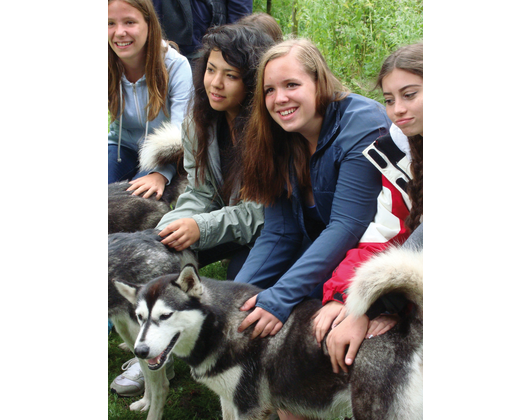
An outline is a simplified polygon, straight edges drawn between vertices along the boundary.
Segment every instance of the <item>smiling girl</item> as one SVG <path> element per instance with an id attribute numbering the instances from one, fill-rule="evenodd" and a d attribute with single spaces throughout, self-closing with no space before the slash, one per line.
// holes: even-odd
<path id="1" fill-rule="evenodd" d="M 241 186 L 241 151 L 245 125 L 251 108 L 250 104 L 254 92 L 256 67 L 262 53 L 273 44 L 273 40 L 265 33 L 247 25 L 232 24 L 214 28 L 205 35 L 199 57 L 194 63 L 194 80 L 195 90 L 192 113 L 183 125 L 184 166 L 188 174 L 189 185 L 184 193 L 179 196 L 175 209 L 164 216 L 156 227 L 161 230 L 162 243 L 177 250 L 188 248 L 198 251 L 199 262 L 201 266 L 226 258 L 231 258 L 227 275 L 228 279 L 233 279 L 243 264 L 253 243 L 259 234 L 263 223 L 263 207 L 254 202 L 242 200 L 239 193 Z"/>
<path id="2" fill-rule="evenodd" d="M 285 41 L 270 49 L 264 56 L 259 67 L 254 110 L 251 116 L 245 149 L 243 198 L 265 204 L 265 228 L 235 281 L 251 283 L 267 289 L 248 301 L 241 310 L 257 307 L 241 324 L 241 331 L 255 322 L 253 337 L 275 334 L 280 330 L 294 306 L 307 296 L 321 294 L 321 287 L 349 249 L 355 246 L 372 220 L 376 211 L 377 197 L 381 189 L 381 179 L 377 171 L 362 154 L 363 150 L 378 137 L 387 133 L 390 123 L 381 105 L 370 99 L 349 92 L 331 72 L 318 49 L 307 39 Z"/>
<path id="3" fill-rule="evenodd" d="M 108 105 L 111 121 L 108 137 L 108 183 L 132 179 L 129 190 L 146 198 L 156 193 L 157 200 L 161 197 L 165 187 L 176 173 L 176 168 L 171 165 L 156 168 L 150 173 L 138 173 L 138 152 L 146 137 L 158 129 L 165 123 L 178 130 L 183 120 L 190 96 L 192 87 L 191 69 L 187 59 L 178 53 L 178 47 L 174 43 L 162 40 L 162 31 L 151 0 L 109 0 L 108 5 Z"/>

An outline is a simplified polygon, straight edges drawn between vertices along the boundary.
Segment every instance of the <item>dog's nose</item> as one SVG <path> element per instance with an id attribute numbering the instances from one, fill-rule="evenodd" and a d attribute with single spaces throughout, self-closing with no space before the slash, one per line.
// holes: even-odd
<path id="1" fill-rule="evenodd" d="M 149 353 L 149 347 L 145 344 L 140 344 L 139 346 L 135 347 L 135 355 L 140 358 L 143 359 L 147 358 L 147 357 Z"/>

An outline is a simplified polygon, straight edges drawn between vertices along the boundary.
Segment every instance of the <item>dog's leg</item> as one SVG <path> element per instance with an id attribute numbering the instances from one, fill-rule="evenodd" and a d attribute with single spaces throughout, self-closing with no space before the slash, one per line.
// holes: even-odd
<path id="1" fill-rule="evenodd" d="M 223 420 L 269 420 L 272 413 L 272 410 L 267 410 L 257 407 L 244 414 L 240 414 L 238 410 L 234 404 L 230 401 L 220 396 L 221 405 L 222 409 Z"/>
<path id="2" fill-rule="evenodd" d="M 239 420 L 239 417 L 237 416 L 236 409 L 233 403 L 222 397 L 220 397 L 221 406 L 222 410 L 222 416 L 223 420 Z"/>
<path id="3" fill-rule="evenodd" d="M 152 371 L 147 367 L 147 363 L 143 360 L 139 359 L 141 368 L 145 379 L 145 390 L 144 397 L 140 400 L 130 405 L 130 409 L 134 411 L 145 411 L 149 410 L 147 420 L 158 420 L 162 419 L 163 410 L 169 390 L 169 381 L 166 376 L 166 366 L 157 371 Z"/>

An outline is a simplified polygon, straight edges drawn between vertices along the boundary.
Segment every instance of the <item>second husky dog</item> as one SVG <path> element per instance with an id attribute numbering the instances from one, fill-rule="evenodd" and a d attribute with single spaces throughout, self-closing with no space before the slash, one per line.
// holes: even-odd
<path id="1" fill-rule="evenodd" d="M 131 186 L 127 181 L 117 182 L 108 185 L 108 233 L 125 232 L 132 232 L 149 229 L 156 227 L 162 216 L 171 210 L 188 183 L 182 160 L 183 152 L 180 130 L 170 123 L 165 123 L 147 137 L 139 153 L 140 171 L 149 171 L 159 166 L 173 164 L 177 165 L 177 171 L 169 184 L 165 186 L 164 192 L 160 200 L 156 200 L 153 195 L 147 199 L 140 196 L 135 196 L 126 190 Z"/>
<path id="2" fill-rule="evenodd" d="M 264 338 L 251 339 L 251 328 L 238 333 L 238 327 L 247 314 L 238 310 L 246 300 L 260 291 L 251 285 L 200 278 L 197 274 L 195 263 L 180 259 L 174 274 L 160 276 L 143 285 L 137 279 L 145 274 L 125 276 L 114 273 L 111 277 L 116 288 L 134 306 L 138 323 L 126 341 L 130 342 L 137 331 L 134 351 L 151 373 L 146 375 L 146 395 L 154 373 L 163 370 L 170 352 L 190 364 L 192 377 L 210 388 L 220 396 L 224 420 L 265 420 L 278 409 L 315 419 L 320 419 L 351 415 L 353 409 L 356 420 L 420 419 L 422 410 L 421 394 L 422 380 L 421 366 L 422 362 L 422 285 L 413 282 L 398 283 L 395 288 L 387 285 L 378 287 L 376 292 L 364 293 L 360 300 L 369 307 L 382 293 L 401 292 L 417 306 L 386 334 L 363 342 L 350 373 L 333 373 L 329 357 L 323 348 L 319 347 L 312 333 L 312 318 L 321 305 L 318 300 L 306 300 L 296 307 L 278 334 Z M 158 401 L 150 410 L 148 419 L 159 418 L 162 402 Z M 145 261 L 152 261 L 155 253 L 144 255 Z M 122 251 L 142 258 L 138 253 L 130 249 Z M 153 276 L 161 271 L 157 263 Z M 111 280 L 109 252 L 109 289 Z M 159 266 L 167 266 L 166 259 Z M 402 277 L 414 276 L 406 272 Z"/>

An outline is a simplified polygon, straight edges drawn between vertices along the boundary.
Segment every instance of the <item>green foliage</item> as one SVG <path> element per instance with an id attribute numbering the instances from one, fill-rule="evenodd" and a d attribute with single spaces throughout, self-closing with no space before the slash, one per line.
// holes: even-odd
<path id="1" fill-rule="evenodd" d="M 401 46 L 421 41 L 423 37 L 423 4 L 421 0 L 272 0 L 272 15 L 276 18 L 285 34 L 291 33 L 292 23 L 292 5 L 297 5 L 298 36 L 311 39 L 318 47 L 326 59 L 332 71 L 353 92 L 381 100 L 380 92 L 371 92 L 382 62 L 387 56 Z M 254 0 L 254 11 L 266 11 L 266 0 Z"/>

